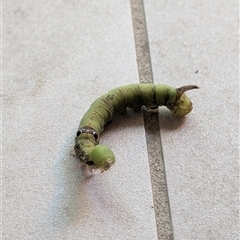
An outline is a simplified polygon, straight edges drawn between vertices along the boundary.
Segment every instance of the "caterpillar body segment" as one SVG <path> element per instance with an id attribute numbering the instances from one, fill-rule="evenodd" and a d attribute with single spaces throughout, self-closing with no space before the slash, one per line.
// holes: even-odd
<path id="1" fill-rule="evenodd" d="M 189 85 L 178 88 L 174 88 L 170 86 L 162 84 L 158 85 L 147 83 L 143 84 L 132 84 L 116 88 L 96 99 L 92 104 L 81 120 L 75 141 L 75 152 L 77 156 L 82 161 L 90 166 L 90 169 L 99 169 L 102 171 L 108 170 L 115 162 L 115 157 L 112 151 L 106 145 L 98 144 L 99 136 L 103 131 L 105 124 L 112 120 L 114 114 L 125 112 L 127 107 L 138 110 L 143 105 L 150 109 L 156 108 L 159 106 L 165 106 L 172 111 L 174 115 L 182 117 L 189 113 L 192 109 L 192 104 L 190 99 L 185 95 L 185 91 L 198 88 L 196 85 Z"/>

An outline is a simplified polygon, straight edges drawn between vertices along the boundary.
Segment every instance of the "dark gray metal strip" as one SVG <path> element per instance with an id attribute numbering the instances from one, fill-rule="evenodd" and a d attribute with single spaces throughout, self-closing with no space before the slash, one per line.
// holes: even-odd
<path id="1" fill-rule="evenodd" d="M 153 196 L 157 230 L 158 235 L 158 239 L 174 239 L 173 234 L 173 230 L 169 202 L 165 172 L 162 146 L 160 132 L 158 114 L 150 114 L 148 111 L 144 110 L 143 113 L 146 136 L 148 155 L 151 177 Z M 153 77 L 151 64 L 150 51 L 149 47 L 147 31 L 144 8 L 143 0 L 130 0 L 131 6 L 133 26 L 137 59 L 139 75 L 139 81 L 142 83 L 153 83 Z"/>

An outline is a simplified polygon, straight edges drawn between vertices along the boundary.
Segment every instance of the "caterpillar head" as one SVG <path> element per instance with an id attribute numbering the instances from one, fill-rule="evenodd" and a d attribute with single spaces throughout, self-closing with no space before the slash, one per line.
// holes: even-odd
<path id="1" fill-rule="evenodd" d="M 192 109 L 192 103 L 190 99 L 188 98 L 184 92 L 188 90 L 194 89 L 198 89 L 199 87 L 195 85 L 188 85 L 176 89 L 175 96 L 176 94 L 175 98 L 166 106 L 174 113 L 174 115 L 178 117 L 182 117 L 189 113 Z"/>
<path id="2" fill-rule="evenodd" d="M 100 169 L 102 172 L 108 170 L 115 162 L 115 157 L 111 149 L 105 145 L 99 144 L 93 148 L 90 154 L 90 157 L 94 164 L 92 167 L 94 169 Z"/>

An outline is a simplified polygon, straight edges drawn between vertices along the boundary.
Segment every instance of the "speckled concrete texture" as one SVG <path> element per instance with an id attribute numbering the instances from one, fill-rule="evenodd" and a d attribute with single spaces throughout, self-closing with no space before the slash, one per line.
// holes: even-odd
<path id="1" fill-rule="evenodd" d="M 193 102 L 194 108 L 191 114 L 182 122 L 175 118 L 162 108 L 160 112 L 160 125 L 162 140 L 174 233 L 175 240 L 206 239 L 222 239 L 226 240 L 239 239 L 239 114 L 239 101 L 238 20 L 238 1 L 205 1 L 179 1 L 175 0 L 165 1 L 150 0 L 145 2 L 145 9 L 148 31 L 153 73 L 155 83 L 165 82 L 174 86 L 181 86 L 185 84 L 196 84 L 200 86 L 200 90 L 187 91 Z"/>
<path id="2" fill-rule="evenodd" d="M 3 1 L 3 97 L 4 103 L 3 118 L 3 239 L 115 239 L 156 239 L 157 236 L 144 128 L 141 114 L 132 112 L 125 116 L 116 118 L 101 138 L 101 142 L 109 145 L 116 154 L 117 162 L 108 173 L 85 179 L 79 167 L 79 161 L 70 155 L 74 142 L 74 138 L 81 118 L 93 100 L 98 96 L 115 87 L 129 83 L 138 82 L 138 75 L 129 1 L 20 1 Z"/>
<path id="3" fill-rule="evenodd" d="M 118 86 L 139 81 L 130 2 L 126 0 L 78 1 L 74 0 L 36 1 L 26 0 L 22 1 L 4 0 L 3 5 L 3 101 L 2 188 L 3 239 L 74 239 L 95 240 L 120 239 L 153 240 L 158 238 L 153 199 L 150 175 L 146 139 L 143 122 L 142 114 L 131 111 L 125 116 L 116 116 L 101 138 L 101 142 L 110 145 L 117 158 L 116 165 L 107 173 L 85 178 L 79 166 L 79 161 L 70 154 L 74 144 L 74 138 L 80 120 L 94 99 L 109 90 Z M 196 1 L 178 0 L 150 0 L 144 2 L 154 82 L 178 86 L 186 84 L 197 84 L 202 88 L 187 93 L 194 103 L 194 110 L 184 119 L 176 119 L 166 110 L 161 107 L 159 115 L 167 182 L 175 240 L 210 239 L 239 240 L 239 145 L 238 26 L 238 1 L 217 0 Z"/>

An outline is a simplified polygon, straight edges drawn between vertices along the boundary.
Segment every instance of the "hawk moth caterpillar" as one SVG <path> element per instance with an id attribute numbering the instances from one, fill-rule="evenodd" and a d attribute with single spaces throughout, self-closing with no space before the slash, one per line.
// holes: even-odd
<path id="1" fill-rule="evenodd" d="M 95 169 L 100 169 L 102 172 L 108 170 L 115 162 L 115 157 L 111 149 L 105 145 L 99 143 L 99 136 L 104 130 L 105 124 L 112 120 L 114 114 L 119 113 L 125 113 L 127 107 L 132 108 L 135 110 L 139 110 L 143 105 L 149 109 L 156 109 L 160 106 L 165 106 L 176 116 L 182 117 L 189 113 L 192 109 L 192 104 L 190 99 L 185 95 L 185 91 L 199 88 L 195 85 L 188 85 L 178 88 L 176 88 L 163 84 L 156 85 L 152 83 L 142 83 L 138 84 L 132 84 L 116 88 L 97 98 L 92 104 L 81 120 L 75 139 L 75 146 L 74 148 L 76 156 L 85 164 L 89 165 L 90 170 Z"/>

